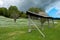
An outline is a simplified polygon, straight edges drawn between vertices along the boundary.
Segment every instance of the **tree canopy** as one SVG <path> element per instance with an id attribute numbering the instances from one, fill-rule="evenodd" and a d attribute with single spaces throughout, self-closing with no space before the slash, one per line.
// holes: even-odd
<path id="1" fill-rule="evenodd" d="M 8 8 L 10 18 L 13 18 L 14 20 L 15 22 L 18 17 L 19 19 L 20 13 L 20 12 L 16 6 L 10 6 L 9 9 Z"/>
<path id="2" fill-rule="evenodd" d="M 41 11 L 44 11 L 40 8 L 31 7 L 31 9 L 30 7 L 28 11 L 34 12 L 37 13 Z"/>
<path id="3" fill-rule="evenodd" d="M 8 12 L 9 11 L 5 8 L 4 7 L 0 8 L 0 15 L 2 15 L 7 16 Z"/>

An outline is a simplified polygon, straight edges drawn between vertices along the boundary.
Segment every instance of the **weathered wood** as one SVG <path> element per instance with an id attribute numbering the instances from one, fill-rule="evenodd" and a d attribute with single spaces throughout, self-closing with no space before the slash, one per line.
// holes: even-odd
<path id="1" fill-rule="evenodd" d="M 36 24 L 31 20 L 30 20 L 35 27 L 43 37 L 45 37 L 44 33 L 40 30 Z"/>
<path id="2" fill-rule="evenodd" d="M 31 32 L 31 24 L 30 15 L 28 15 L 28 32 Z"/>

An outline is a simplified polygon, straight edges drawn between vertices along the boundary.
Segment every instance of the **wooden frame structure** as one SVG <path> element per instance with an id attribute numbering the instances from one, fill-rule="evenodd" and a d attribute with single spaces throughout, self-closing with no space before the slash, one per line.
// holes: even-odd
<path id="1" fill-rule="evenodd" d="M 29 32 L 31 32 L 31 22 L 40 33 L 43 37 L 45 37 L 44 33 L 41 31 L 33 21 L 32 19 L 31 21 L 32 17 L 31 19 L 32 15 L 34 17 L 40 18 L 40 21 L 42 21 L 42 18 L 46 19 L 48 23 L 48 27 L 49 25 L 49 20 L 53 20 L 52 21 L 54 27 L 54 20 L 52 19 L 60 19 L 58 18 L 53 18 L 51 17 L 38 15 L 37 13 L 32 13 L 34 12 L 27 11 L 26 13 L 28 17 L 29 25 L 28 33 Z M 42 22 L 41 24 L 41 28 L 43 26 Z"/>

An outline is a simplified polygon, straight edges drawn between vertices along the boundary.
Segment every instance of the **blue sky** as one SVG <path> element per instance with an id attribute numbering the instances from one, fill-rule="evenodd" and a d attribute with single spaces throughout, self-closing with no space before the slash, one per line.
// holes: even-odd
<path id="1" fill-rule="evenodd" d="M 60 1 L 55 1 L 57 2 L 52 3 L 45 8 L 46 13 L 50 16 L 56 18 L 60 18 Z"/>

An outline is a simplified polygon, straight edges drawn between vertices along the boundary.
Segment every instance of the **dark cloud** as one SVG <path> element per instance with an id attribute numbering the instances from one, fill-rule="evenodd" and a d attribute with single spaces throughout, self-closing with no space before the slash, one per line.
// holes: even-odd
<path id="1" fill-rule="evenodd" d="M 1 5 L 8 8 L 10 5 L 15 5 L 20 9 L 18 10 L 25 11 L 27 10 L 31 7 L 39 7 L 40 9 L 40 7 L 44 9 L 49 5 L 55 2 L 56 1 L 60 1 L 58 0 L 2 0 L 4 3 L 4 5 Z"/>
<path id="2" fill-rule="evenodd" d="M 24 0 L 24 2 L 22 6 L 20 6 L 21 8 L 21 10 L 26 11 L 27 10 L 31 7 L 37 7 L 45 9 L 47 6 L 55 2 L 56 0 L 51 1 L 53 0 L 51 0 L 47 1 L 49 0 Z"/>

